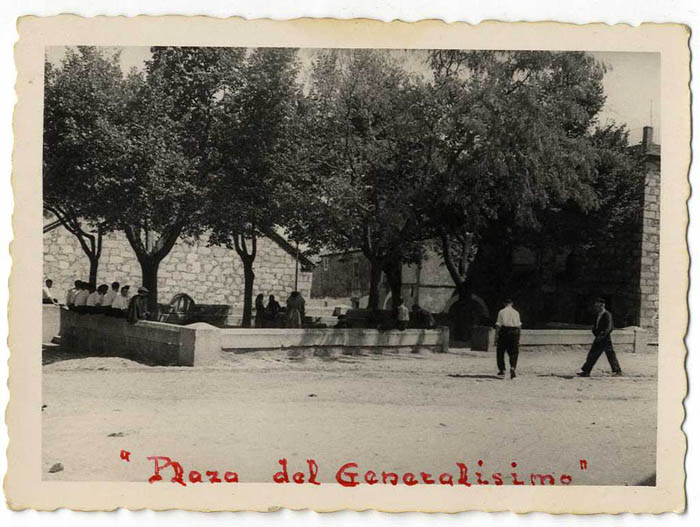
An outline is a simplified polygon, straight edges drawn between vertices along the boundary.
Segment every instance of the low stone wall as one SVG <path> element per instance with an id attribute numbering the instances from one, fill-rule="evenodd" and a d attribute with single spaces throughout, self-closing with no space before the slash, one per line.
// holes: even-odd
<path id="1" fill-rule="evenodd" d="M 221 330 L 221 346 L 226 351 L 244 352 L 264 349 L 313 350 L 315 354 L 322 355 L 334 352 L 349 354 L 360 352 L 372 352 L 381 353 L 401 350 L 446 352 L 449 348 L 449 328 L 441 328 L 430 330 L 408 329 L 403 331 L 397 330 L 349 329 L 265 329 L 254 328 L 248 329 L 237 328 Z"/>
<path id="2" fill-rule="evenodd" d="M 243 352 L 275 349 L 288 352 L 291 356 L 309 353 L 316 355 L 376 353 L 420 352 L 424 351 L 447 352 L 449 345 L 449 329 L 423 330 L 414 329 L 381 331 L 369 329 L 306 329 L 238 328 L 222 329 L 200 322 L 184 326 L 160 322 L 142 321 L 130 325 L 126 320 L 97 314 L 81 314 L 60 308 L 60 328 L 61 346 L 74 351 L 95 356 L 114 356 L 127 358 L 155 365 L 199 366 L 213 363 L 221 357 L 221 351 Z"/>
<path id="3" fill-rule="evenodd" d="M 520 341 L 520 351 L 536 351 L 544 346 L 569 348 L 573 350 L 588 349 L 593 342 L 594 336 L 590 330 L 560 329 L 530 330 L 521 330 Z M 612 339 L 616 351 L 641 353 L 648 352 L 647 332 L 640 328 L 625 328 L 613 330 Z M 478 351 L 495 351 L 495 330 L 487 326 L 477 326 L 473 328 L 472 335 L 471 349 Z"/>
<path id="4" fill-rule="evenodd" d="M 60 329 L 60 319 L 61 309 L 59 306 L 52 304 L 42 304 L 42 343 L 50 343 L 55 336 L 59 335 Z"/>
<path id="5" fill-rule="evenodd" d="M 200 366 L 217 359 L 221 349 L 219 329 L 206 324 L 198 323 L 187 326 L 179 326 L 160 322 L 140 321 L 135 324 L 130 324 L 124 319 L 95 314 L 81 314 L 61 308 L 60 313 L 60 326 L 61 346 L 74 351 L 90 355 L 123 357 L 155 365 Z"/>

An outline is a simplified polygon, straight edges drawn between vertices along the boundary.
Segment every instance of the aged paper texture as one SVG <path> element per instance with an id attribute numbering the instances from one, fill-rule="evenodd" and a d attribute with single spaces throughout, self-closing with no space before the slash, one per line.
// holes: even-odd
<path id="1" fill-rule="evenodd" d="M 688 28 L 678 25 L 607 26 L 548 23 L 386 23 L 369 20 L 251 20 L 192 17 L 81 18 L 67 15 L 48 18 L 26 17 L 19 20 L 13 185 L 15 200 L 10 309 L 10 382 L 8 472 L 3 486 L 12 509 L 185 509 L 203 511 L 301 509 L 459 512 L 467 510 L 568 513 L 656 513 L 685 510 L 684 366 L 689 258 L 686 243 L 690 125 Z M 552 262 L 535 284 L 538 309 L 527 291 L 474 286 L 472 297 L 484 310 L 480 324 L 471 317 L 469 340 L 457 340 L 452 303 L 458 272 L 446 263 L 398 264 L 398 291 L 383 282 L 382 311 L 396 316 L 396 328 L 354 329 L 345 311 L 369 311 L 360 266 L 286 237 L 309 226 L 280 212 L 258 244 L 254 295 L 273 292 L 287 302 L 283 328 L 265 320 L 245 331 L 244 271 L 234 247 L 192 240 L 196 230 L 171 233 L 167 221 L 186 200 L 156 206 L 142 246 L 128 218 L 106 214 L 115 193 L 126 193 L 134 203 L 154 193 L 171 196 L 183 189 L 170 185 L 215 147 L 189 143 L 212 122 L 190 99 L 138 98 L 139 112 L 108 93 L 109 66 L 131 82 L 129 95 L 146 93 L 162 80 L 184 93 L 218 75 L 227 56 L 240 61 L 227 75 L 242 75 L 240 86 L 224 75 L 205 100 L 230 113 L 272 100 L 276 92 L 253 98 L 231 99 L 233 92 L 276 77 L 286 66 L 270 67 L 260 49 L 295 49 L 296 117 L 284 122 L 286 138 L 297 140 L 314 128 L 296 128 L 318 103 L 329 131 L 299 164 L 334 149 L 332 131 L 354 129 L 353 160 L 347 159 L 350 132 L 338 135 L 340 170 L 309 180 L 321 185 L 343 175 L 364 179 L 394 143 L 404 148 L 380 175 L 401 169 L 402 183 L 394 191 L 400 206 L 409 184 L 413 157 L 427 142 L 447 149 L 449 130 L 472 145 L 420 177 L 427 178 L 500 138 L 479 160 L 478 174 L 529 178 L 532 157 L 562 181 L 560 188 L 536 177 L 526 181 L 564 195 L 581 170 L 593 178 L 628 153 L 641 164 L 609 172 L 636 174 L 638 185 L 603 191 L 580 208 L 599 211 L 605 222 L 626 213 L 622 202 L 639 207 L 629 220 L 638 229 L 608 243 L 620 248 L 621 278 L 582 280 L 595 264 L 577 259 L 584 243 L 563 253 L 547 249 Z M 174 293 L 189 293 L 200 305 L 231 308 L 224 323 L 205 317 L 185 326 L 177 313 L 154 319 L 152 306 L 128 308 L 135 324 L 109 316 L 114 311 L 79 305 L 69 290 L 76 279 L 88 279 L 90 239 L 74 233 L 103 221 L 98 270 L 85 284 L 131 283 L 131 293 L 154 282 L 164 304 Z M 412 115 L 432 117 L 447 106 L 441 98 L 428 113 L 424 96 L 440 82 L 455 82 L 476 96 L 435 122 L 437 129 L 406 147 L 409 130 L 390 137 Z M 247 172 L 224 160 L 251 155 L 260 171 L 292 152 L 246 148 L 257 141 L 267 146 L 277 111 L 252 115 L 248 139 L 221 149 L 220 171 Z M 491 326 L 497 323 L 500 347 L 517 324 L 509 312 L 496 316 L 508 296 L 523 315 L 519 360 L 508 351 L 510 378 L 499 377 Z M 610 351 L 576 377 L 593 340 L 588 323 L 603 324 L 612 312 L 617 366 Z M 507 267 L 522 274 L 534 269 L 540 233 L 530 245 L 519 239 Z M 422 241 L 436 255 L 452 254 L 443 225 L 460 220 L 446 215 Z M 329 266 L 348 270 L 347 294 L 318 293 Z M 363 88 L 367 91 L 342 108 L 356 117 L 337 129 L 329 101 Z M 438 322 L 418 325 L 415 310 L 405 331 L 397 291 L 413 306 L 426 306 Z M 145 157 L 159 180 L 117 187 L 110 173 L 126 180 Z M 371 70 L 365 75 L 334 76 L 319 66 L 325 60 Z M 231 220 L 222 201 L 203 230 L 224 231 Z M 149 283 L 147 259 L 165 248 L 173 250 Z M 523 92 L 521 112 L 499 110 L 497 93 L 508 98 Z M 591 98 L 603 136 L 588 136 L 587 98 Z M 570 80 L 601 63 L 609 65 L 597 80 Z M 72 190 L 59 199 L 46 178 L 61 178 Z M 189 52 L 194 48 L 242 48 L 239 55 Z M 89 68 L 117 52 L 121 55 L 98 76 Z M 116 158 L 107 152 L 128 152 L 138 140 L 140 156 Z M 625 143 L 614 142 L 614 123 L 626 125 Z M 98 174 L 86 197 L 75 183 Z M 441 196 L 456 196 L 446 207 L 465 202 L 447 183 Z M 86 146 L 56 160 L 67 141 Z M 556 214 L 580 197 L 574 194 L 546 213 Z M 554 118 L 566 121 L 561 137 L 552 132 Z M 92 83 L 91 100 L 82 99 L 81 82 Z M 136 261 L 123 233 L 143 251 Z M 67 77 L 71 59 L 87 68 Z M 103 107 L 114 114 L 114 127 L 99 115 Z M 84 222 L 74 228 L 64 203 Z M 130 129 L 129 115 L 150 114 Z M 511 166 L 510 150 L 528 154 Z M 446 242 L 436 248 L 426 242 L 444 234 Z M 274 185 L 258 210 L 276 199 Z M 334 187 L 326 186 L 322 200 L 329 204 Z M 606 309 L 591 317 L 593 299 Z M 387 79 L 367 90 L 363 80 Z M 392 206 L 390 199 L 374 210 L 377 215 Z M 211 188 L 192 185 L 191 197 Z M 535 232 L 554 224 L 548 215 Z M 300 309 L 293 290 L 307 298 Z M 527 202 L 531 186 L 516 195 Z M 398 78 L 392 92 L 378 93 Z M 447 285 L 425 277 L 446 276 Z M 51 135 L 57 122 L 69 127 Z M 238 127 L 247 113 L 231 119 Z M 439 198 L 425 191 L 423 202 Z"/>

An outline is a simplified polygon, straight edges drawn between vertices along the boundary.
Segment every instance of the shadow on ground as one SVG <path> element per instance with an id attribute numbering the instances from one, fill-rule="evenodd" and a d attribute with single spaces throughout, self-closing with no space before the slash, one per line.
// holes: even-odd
<path id="1" fill-rule="evenodd" d="M 47 365 L 68 360 L 88 357 L 89 355 L 78 353 L 68 350 L 62 349 L 60 346 L 52 344 L 42 344 L 42 365 Z"/>
<path id="2" fill-rule="evenodd" d="M 484 379 L 488 379 L 503 380 L 503 377 L 499 377 L 495 375 L 479 374 L 448 374 L 448 377 L 457 378 L 461 378 Z"/>
<path id="3" fill-rule="evenodd" d="M 87 354 L 78 352 L 63 348 L 59 345 L 53 344 L 42 344 L 42 366 L 44 366 L 60 362 L 93 357 L 100 357 L 121 358 L 113 355 L 106 356 L 106 355 Z M 132 358 L 128 358 L 130 361 L 147 366 L 159 366 L 159 364 L 145 360 L 139 360 Z"/>

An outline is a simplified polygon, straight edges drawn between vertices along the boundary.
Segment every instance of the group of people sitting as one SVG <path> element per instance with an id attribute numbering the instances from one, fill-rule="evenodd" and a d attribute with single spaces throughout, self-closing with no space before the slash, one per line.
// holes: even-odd
<path id="1" fill-rule="evenodd" d="M 269 295 L 268 304 L 264 305 L 264 294 L 258 294 L 255 301 L 255 327 L 259 328 L 268 327 L 274 327 L 301 328 L 303 324 L 305 313 L 305 301 L 302 295 L 298 291 L 294 291 L 290 295 L 286 303 L 286 307 L 282 307 L 276 300 L 274 295 Z"/>
<path id="2" fill-rule="evenodd" d="M 83 313 L 96 313 L 124 317 L 128 308 L 131 298 L 129 285 L 120 286 L 120 282 L 113 282 L 111 286 L 103 284 L 96 287 L 92 284 L 81 280 L 76 280 L 73 287 L 67 292 L 65 306 L 70 309 Z"/>
<path id="3" fill-rule="evenodd" d="M 137 295 L 130 295 L 130 285 L 121 286 L 119 282 L 112 282 L 111 287 L 107 284 L 96 286 L 86 281 L 76 280 L 73 287 L 67 292 L 63 307 L 79 313 L 102 314 L 122 318 L 127 318 L 131 323 L 148 317 L 147 304 L 148 289 L 140 287 Z M 43 303 L 61 305 L 54 295 L 52 279 L 46 279 L 43 291 Z"/>

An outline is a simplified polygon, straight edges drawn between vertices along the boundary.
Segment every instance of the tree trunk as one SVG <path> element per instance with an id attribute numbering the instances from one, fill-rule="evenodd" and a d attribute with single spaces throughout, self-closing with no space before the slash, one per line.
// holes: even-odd
<path id="1" fill-rule="evenodd" d="M 97 287 L 97 275 L 99 262 L 99 258 L 91 254 L 88 254 L 90 264 L 89 273 L 89 282 L 93 287 Z"/>
<path id="2" fill-rule="evenodd" d="M 385 264 L 384 269 L 391 292 L 392 298 L 392 309 L 395 313 L 398 307 L 398 303 L 402 296 L 402 282 L 401 271 L 402 265 L 400 260 L 391 260 Z"/>
<path id="3" fill-rule="evenodd" d="M 170 252 L 182 232 L 184 222 L 177 221 L 167 229 L 153 242 L 150 237 L 151 233 L 148 228 L 138 224 L 125 226 L 124 232 L 140 264 L 142 272 L 142 285 L 149 290 L 149 296 L 148 305 L 151 316 L 156 316 L 158 312 L 158 281 L 157 276 L 160 263 Z M 145 239 L 141 239 L 141 231 L 145 234 Z"/>
<path id="4" fill-rule="evenodd" d="M 253 270 L 253 260 L 248 261 L 243 260 L 244 270 L 244 305 L 242 323 L 242 327 L 251 328 L 252 313 L 253 293 L 255 274 Z"/>
<path id="5" fill-rule="evenodd" d="M 257 252 L 257 236 L 253 226 L 250 230 L 250 249 L 243 234 L 234 234 L 233 238 L 235 250 L 239 256 L 244 267 L 244 309 L 242 323 L 243 327 L 251 327 L 253 297 L 253 288 L 255 275 L 253 270 L 253 266 Z"/>
<path id="6" fill-rule="evenodd" d="M 156 316 L 158 312 L 158 272 L 160 261 L 152 258 L 141 258 L 139 261 L 142 273 L 142 286 L 149 290 L 148 301 L 148 308 L 151 315 L 149 318 Z"/>
<path id="7" fill-rule="evenodd" d="M 370 261 L 370 285 L 368 303 L 368 309 L 371 311 L 375 311 L 379 309 L 379 288 L 381 280 L 382 269 L 378 262 Z"/>

